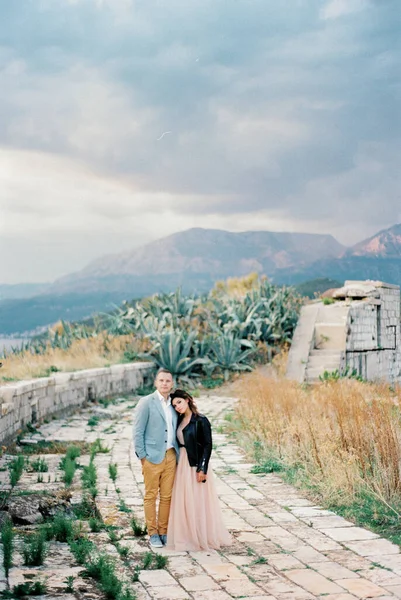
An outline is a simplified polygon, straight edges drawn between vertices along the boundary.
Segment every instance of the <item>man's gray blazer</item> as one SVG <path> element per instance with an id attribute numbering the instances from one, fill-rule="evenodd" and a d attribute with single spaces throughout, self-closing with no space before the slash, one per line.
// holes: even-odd
<path id="1" fill-rule="evenodd" d="M 155 392 L 142 398 L 135 409 L 134 418 L 133 435 L 135 452 L 139 459 L 145 458 L 150 462 L 156 464 L 160 464 L 165 457 L 167 445 L 167 424 L 163 407 L 160 399 L 156 391 Z M 175 434 L 178 416 L 174 408 L 170 404 L 169 408 L 172 412 L 173 434 L 173 442 L 176 452 L 178 461 L 179 449 Z"/>

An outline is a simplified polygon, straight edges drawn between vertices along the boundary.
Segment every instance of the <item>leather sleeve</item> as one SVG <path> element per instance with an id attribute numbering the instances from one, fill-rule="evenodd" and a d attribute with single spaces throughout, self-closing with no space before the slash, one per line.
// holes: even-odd
<path id="1" fill-rule="evenodd" d="M 201 455 L 197 469 L 197 473 L 201 471 L 206 474 L 207 472 L 209 462 L 212 451 L 212 434 L 211 425 L 209 421 L 206 417 L 202 416 L 198 421 L 198 425 L 200 432 L 200 439 L 196 441 L 202 445 L 203 451 Z"/>

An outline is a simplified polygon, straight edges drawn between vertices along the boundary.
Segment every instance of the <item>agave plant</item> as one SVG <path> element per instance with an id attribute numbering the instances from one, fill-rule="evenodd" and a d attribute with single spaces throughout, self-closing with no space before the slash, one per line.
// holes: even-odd
<path id="1" fill-rule="evenodd" d="M 209 368 L 220 368 L 223 372 L 225 380 L 228 380 L 230 371 L 251 371 L 252 367 L 250 361 L 252 355 L 256 350 L 254 342 L 236 337 L 232 333 L 227 335 L 221 334 L 215 337 L 211 350 L 211 354 L 209 358 Z"/>
<path id="2" fill-rule="evenodd" d="M 194 367 L 203 364 L 206 359 L 198 357 L 193 358 L 192 351 L 197 332 L 193 331 L 188 334 L 184 331 L 167 330 L 162 333 L 149 352 L 145 353 L 143 356 L 150 358 L 154 361 L 159 368 L 162 367 L 168 369 L 172 374 L 176 380 L 190 384 L 190 378 L 196 376 L 194 372 Z"/>

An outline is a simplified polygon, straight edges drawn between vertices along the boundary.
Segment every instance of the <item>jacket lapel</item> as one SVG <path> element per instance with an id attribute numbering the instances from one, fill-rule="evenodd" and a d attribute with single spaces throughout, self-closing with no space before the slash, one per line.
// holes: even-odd
<path id="1" fill-rule="evenodd" d="M 159 398 L 157 393 L 156 392 L 153 394 L 153 398 L 156 409 L 157 409 L 165 421 L 166 421 L 165 413 L 161 404 L 161 400 Z"/>

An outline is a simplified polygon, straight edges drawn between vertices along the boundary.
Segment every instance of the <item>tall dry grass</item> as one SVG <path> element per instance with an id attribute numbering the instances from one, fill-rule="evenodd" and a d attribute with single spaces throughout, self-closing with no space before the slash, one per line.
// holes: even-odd
<path id="1" fill-rule="evenodd" d="M 302 479 L 324 499 L 336 503 L 352 503 L 358 495 L 368 493 L 383 502 L 401 504 L 401 442 L 400 389 L 392 390 L 385 384 L 370 384 L 345 379 L 308 388 L 282 378 L 272 379 L 257 373 L 249 376 L 236 387 L 241 399 L 235 410 L 235 426 L 239 428 L 246 448 L 260 463 L 273 461 L 294 472 Z"/>
<path id="2" fill-rule="evenodd" d="M 132 335 L 118 336 L 113 336 L 103 333 L 96 337 L 74 341 L 66 351 L 59 348 L 52 349 L 50 346 L 43 355 L 38 355 L 27 353 L 16 355 L 10 355 L 1 360 L 3 364 L 0 371 L 0 382 L 23 380 L 46 376 L 56 371 L 62 371 L 66 372 L 92 368 L 104 367 L 123 362 L 128 362 L 130 355 L 134 356 L 143 352 L 148 349 L 148 341 L 135 339 Z"/>

